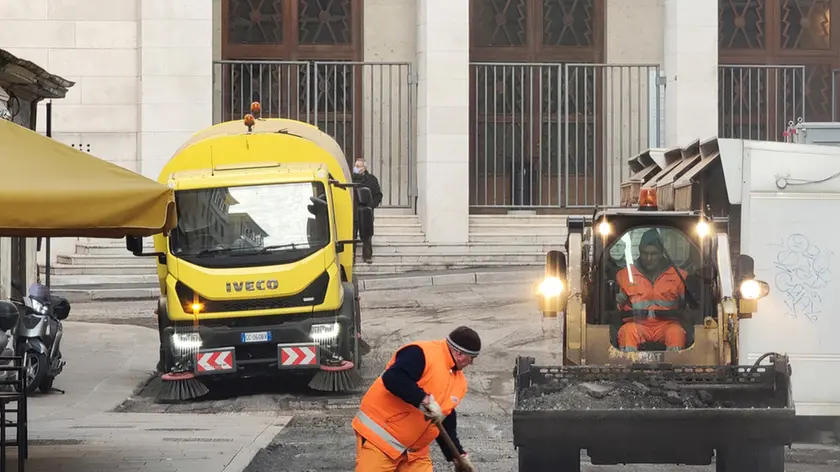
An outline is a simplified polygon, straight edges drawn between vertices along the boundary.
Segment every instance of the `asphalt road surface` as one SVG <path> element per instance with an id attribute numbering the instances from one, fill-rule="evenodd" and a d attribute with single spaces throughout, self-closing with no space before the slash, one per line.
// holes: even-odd
<path id="1" fill-rule="evenodd" d="M 367 292 L 362 297 L 363 335 L 373 349 L 364 359 L 363 374 L 368 384 L 374 380 L 396 348 L 409 341 L 441 338 L 456 326 L 466 324 L 478 330 L 483 340 L 482 354 L 467 371 L 470 391 L 459 411 L 459 436 L 481 472 L 509 472 L 518 470 L 511 434 L 512 372 L 516 355 L 534 356 L 543 365 L 559 364 L 559 341 L 543 334 L 539 317 L 527 286 L 469 286 L 429 287 L 414 290 Z M 241 381 L 235 385 L 218 385 L 201 401 L 185 405 L 158 405 L 153 402 L 157 381 L 152 381 L 119 407 L 118 411 L 211 413 L 245 411 L 283 411 L 295 417 L 269 446 L 257 454 L 246 471 L 346 472 L 354 469 L 354 438 L 350 423 L 362 393 L 341 396 L 316 394 L 307 389 L 303 379 L 281 378 L 272 381 L 262 380 Z M 136 324 L 153 328 L 152 302 L 81 304 L 74 306 L 73 320 Z M 840 450 L 835 445 L 789 451 L 787 471 L 795 472 L 824 472 L 840 470 Z M 591 466 L 584 459 L 583 471 L 713 471 L 715 467 L 637 466 Z M 434 444 L 433 455 L 436 471 L 451 470 Z"/>

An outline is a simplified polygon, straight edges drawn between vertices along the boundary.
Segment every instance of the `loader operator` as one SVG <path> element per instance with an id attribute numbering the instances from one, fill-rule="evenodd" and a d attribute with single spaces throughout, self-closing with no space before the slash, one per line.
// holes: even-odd
<path id="1" fill-rule="evenodd" d="M 687 272 L 679 268 L 682 279 L 677 273 L 675 267 L 666 260 L 661 240 L 655 229 L 650 229 L 643 234 L 639 246 L 640 255 L 634 264 L 620 270 L 616 276 L 617 282 L 620 289 L 617 300 L 619 310 L 638 313 L 645 313 L 646 317 L 640 320 L 630 316 L 622 319 L 623 323 L 618 332 L 618 343 L 620 350 L 628 352 L 637 351 L 642 342 L 664 342 L 666 349 L 678 351 L 683 348 L 686 341 L 686 332 L 678 321 L 671 319 L 662 319 L 656 316 L 656 311 L 677 310 L 682 307 L 685 295 L 685 280 Z"/>
<path id="2" fill-rule="evenodd" d="M 439 430 L 433 423 L 440 422 L 461 455 L 461 466 L 454 464 L 454 472 L 477 472 L 460 444 L 457 435 L 455 407 L 463 400 L 467 391 L 467 381 L 462 370 L 471 364 L 480 351 L 481 343 L 478 333 L 467 327 L 462 326 L 455 329 L 444 340 L 415 342 L 402 346 L 389 361 L 384 372 L 372 385 L 361 400 L 360 409 L 351 424 L 356 433 L 356 472 L 433 472 L 433 467 L 430 456 L 430 444 L 435 438 L 448 462 L 453 460 L 451 451 L 439 436 Z"/>

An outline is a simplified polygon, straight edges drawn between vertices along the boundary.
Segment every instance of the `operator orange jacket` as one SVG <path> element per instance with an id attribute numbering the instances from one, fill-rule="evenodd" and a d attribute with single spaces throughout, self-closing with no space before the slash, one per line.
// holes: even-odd
<path id="1" fill-rule="evenodd" d="M 630 272 L 626 267 L 618 272 L 616 278 L 619 285 L 629 299 L 629 305 L 625 304 L 618 308 L 625 311 L 636 310 L 670 310 L 679 308 L 680 299 L 684 294 L 685 287 L 673 265 L 658 275 L 652 283 L 635 265 L 630 265 Z M 685 270 L 679 269 L 683 279 L 688 275 Z"/>
<path id="2" fill-rule="evenodd" d="M 362 398 L 359 411 L 352 422 L 353 429 L 366 440 L 370 442 L 392 459 L 396 460 L 403 454 L 407 454 L 409 461 L 428 456 L 430 452 L 429 447 L 439 434 L 438 428 L 425 418 L 422 410 L 407 403 L 387 390 L 380 375 Z M 439 404 L 444 415 L 448 416 L 467 393 L 467 381 L 462 371 L 454 369 L 455 363 L 445 340 L 410 343 L 404 346 L 415 345 L 423 350 L 425 357 L 425 368 L 417 385 L 427 393 L 432 395 Z M 386 366 L 386 370 L 394 364 L 397 350 Z"/>

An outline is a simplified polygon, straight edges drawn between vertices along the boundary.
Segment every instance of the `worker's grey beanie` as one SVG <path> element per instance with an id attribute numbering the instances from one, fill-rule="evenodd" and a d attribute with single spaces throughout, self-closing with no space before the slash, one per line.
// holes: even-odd
<path id="1" fill-rule="evenodd" d="M 471 356 L 478 356 L 481 348 L 481 341 L 479 335 L 472 329 L 465 326 L 460 326 L 451 332 L 446 338 L 447 343 L 454 349 Z"/>

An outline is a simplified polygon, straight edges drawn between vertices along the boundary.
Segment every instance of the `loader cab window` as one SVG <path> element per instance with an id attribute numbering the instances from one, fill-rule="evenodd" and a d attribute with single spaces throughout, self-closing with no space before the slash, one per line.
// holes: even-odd
<path id="1" fill-rule="evenodd" d="M 700 251 L 695 241 L 677 228 L 665 226 L 646 226 L 629 229 L 606 246 L 603 256 L 601 303 L 605 317 L 601 320 L 611 325 L 611 339 L 614 346 L 624 351 L 645 350 L 681 350 L 693 345 L 694 324 L 702 324 L 705 300 L 693 275 L 700 266 Z"/>
<path id="2" fill-rule="evenodd" d="M 244 267 L 292 262 L 304 258 L 330 243 L 331 235 L 327 196 L 323 184 L 319 182 L 294 183 L 240 186 L 176 191 L 178 226 L 170 235 L 170 249 L 173 255 L 203 267 Z"/>

